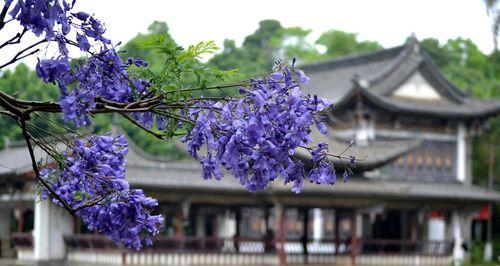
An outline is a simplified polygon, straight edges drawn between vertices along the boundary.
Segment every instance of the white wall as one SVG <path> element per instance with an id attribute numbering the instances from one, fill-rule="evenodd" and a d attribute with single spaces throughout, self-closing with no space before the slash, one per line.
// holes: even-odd
<path id="1" fill-rule="evenodd" d="M 419 72 L 417 72 L 401 85 L 398 89 L 394 91 L 393 96 L 405 98 L 412 98 L 424 100 L 441 100 L 442 98 L 436 90 L 427 81 Z"/>

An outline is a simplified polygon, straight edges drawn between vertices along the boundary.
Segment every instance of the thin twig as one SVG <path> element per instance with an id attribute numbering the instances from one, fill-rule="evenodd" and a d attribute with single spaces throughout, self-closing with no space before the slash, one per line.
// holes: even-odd
<path id="1" fill-rule="evenodd" d="M 0 45 L 0 49 L 8 45 L 16 44 L 20 43 L 20 42 L 22 38 L 28 30 L 27 28 L 24 28 L 22 32 L 21 33 L 17 33 L 15 36 L 10 39 L 6 41 L 2 44 Z"/>
<path id="2" fill-rule="evenodd" d="M 11 3 L 12 2 L 8 2 L 8 4 L 5 4 L 0 13 L 0 30 L 4 27 L 6 23 L 5 21 L 5 17 L 9 8 L 9 7 Z"/>
<path id="3" fill-rule="evenodd" d="M 121 115 L 133 124 L 143 130 L 157 138 L 163 140 L 165 140 L 165 137 L 167 137 L 167 135 L 158 133 L 151 130 L 143 126 L 135 120 L 126 114 L 122 113 L 119 114 Z"/>
<path id="4" fill-rule="evenodd" d="M 38 181 L 42 183 L 42 184 L 56 200 L 58 200 L 69 213 L 73 216 L 74 216 L 75 212 L 68 203 L 59 196 L 44 179 L 40 177 L 40 175 L 36 161 L 32 145 L 31 146 L 30 136 L 26 128 L 26 124 L 24 120 L 20 120 L 19 122 L 25 139 L 30 156 L 32 164 L 32 167 L 35 173 L 35 176 Z"/>

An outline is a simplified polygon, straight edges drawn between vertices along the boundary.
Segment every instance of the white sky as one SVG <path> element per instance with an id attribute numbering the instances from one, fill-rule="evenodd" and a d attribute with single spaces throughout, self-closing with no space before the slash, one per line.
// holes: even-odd
<path id="1" fill-rule="evenodd" d="M 455 1 L 449 0 L 434 1 L 430 0 L 393 1 L 387 0 L 370 0 L 336 1 L 304 0 L 300 1 L 290 0 L 255 0 L 249 1 L 213 0 L 209 1 L 181 0 L 172 1 L 162 0 L 77 0 L 76 10 L 92 12 L 106 24 L 108 29 L 107 36 L 115 42 L 125 42 L 140 32 L 145 32 L 149 24 L 154 20 L 165 21 L 169 26 L 171 34 L 178 43 L 184 46 L 206 40 L 213 40 L 221 46 L 225 38 L 235 39 L 239 45 L 245 36 L 251 34 L 258 26 L 259 21 L 265 19 L 277 19 L 285 26 L 300 26 L 307 29 L 312 29 L 314 39 L 326 30 L 335 29 L 359 33 L 359 40 L 377 40 L 385 47 L 400 45 L 413 32 L 421 39 L 433 36 L 443 42 L 450 38 L 463 37 L 472 39 L 483 52 L 490 53 L 493 47 L 490 22 L 482 0 Z M 0 61 L 4 61 L 6 55 L 1 55 Z"/>

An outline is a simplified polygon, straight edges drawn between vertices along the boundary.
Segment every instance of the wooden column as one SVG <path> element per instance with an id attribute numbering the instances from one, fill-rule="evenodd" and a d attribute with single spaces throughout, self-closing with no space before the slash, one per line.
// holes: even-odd
<path id="1" fill-rule="evenodd" d="M 492 261 L 493 254 L 492 239 L 492 218 L 493 204 L 490 203 L 488 206 L 488 211 L 489 209 L 488 215 L 486 235 L 486 243 L 484 253 L 484 260 L 488 262 Z M 488 143 L 489 143 L 488 148 L 488 189 L 493 190 L 494 169 L 495 157 L 494 149 L 495 145 L 492 137 L 490 135 Z"/>
<path id="2" fill-rule="evenodd" d="M 176 237 L 181 238 L 184 236 L 183 223 L 182 210 L 179 205 L 179 207 L 176 210 L 175 214 L 176 228 Z"/>
<path id="3" fill-rule="evenodd" d="M 23 204 L 21 203 L 18 208 L 19 215 L 18 220 L 18 232 L 21 233 L 24 231 L 25 223 L 25 219 L 24 214 L 25 216 L 25 210 Z"/>
<path id="4" fill-rule="evenodd" d="M 264 215 L 265 227 L 266 235 L 270 229 L 271 229 L 269 225 L 269 215 L 270 217 L 269 209 L 267 205 L 264 205 Z"/>
<path id="5" fill-rule="evenodd" d="M 5 209 L 0 209 L 1 214 L 3 215 L 0 215 L 0 257 L 7 257 L 11 256 L 11 250 L 10 246 L 11 238 L 11 211 L 10 207 Z"/>
<path id="6" fill-rule="evenodd" d="M 307 248 L 308 240 L 308 234 L 309 214 L 309 209 L 305 208 L 303 209 L 304 217 L 303 224 L 303 228 L 302 230 L 303 232 L 301 240 L 302 245 L 303 249 L 304 260 L 304 264 L 308 264 L 308 252 Z"/>
<path id="7" fill-rule="evenodd" d="M 363 119 L 364 119 L 363 114 L 363 102 L 361 93 L 358 91 L 356 94 L 356 101 L 355 110 L 356 116 L 357 126 L 360 126 Z"/>
<path id="8" fill-rule="evenodd" d="M 279 224 L 279 235 L 278 237 L 280 245 L 279 251 L 279 255 L 280 265 L 286 265 L 286 261 L 285 242 L 286 233 L 285 220 L 285 207 L 281 205 L 278 205 L 277 210 L 278 210 Z"/>
<path id="9" fill-rule="evenodd" d="M 234 243 L 236 251 L 237 252 L 239 252 L 239 239 L 241 235 L 240 227 L 241 225 L 241 206 L 240 208 L 239 206 L 235 208 L 235 216 L 236 222 L 235 239 Z"/>
<path id="10" fill-rule="evenodd" d="M 218 236 L 218 218 L 219 216 L 218 211 L 216 213 L 212 215 L 212 236 L 210 237 L 217 238 Z"/>
<path id="11" fill-rule="evenodd" d="M 357 234 L 357 211 L 355 210 L 352 211 L 351 224 L 351 265 L 355 266 L 356 265 L 357 245 L 358 247 Z"/>
<path id="12" fill-rule="evenodd" d="M 410 238 L 412 242 L 416 242 L 418 237 L 418 224 L 417 219 L 418 219 L 416 211 L 413 211 L 410 217 L 410 225 L 411 227 Z"/>

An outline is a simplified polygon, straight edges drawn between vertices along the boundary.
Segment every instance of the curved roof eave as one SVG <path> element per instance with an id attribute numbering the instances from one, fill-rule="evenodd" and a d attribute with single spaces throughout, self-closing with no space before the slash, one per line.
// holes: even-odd
<path id="1" fill-rule="evenodd" d="M 370 92 L 369 88 L 364 88 L 360 84 L 355 82 L 352 90 L 347 93 L 344 97 L 334 104 L 334 107 L 340 108 L 344 106 L 359 93 L 374 104 L 388 111 L 396 113 L 401 113 L 413 115 L 417 114 L 434 117 L 456 119 L 465 119 L 484 118 L 500 114 L 500 101 L 496 100 L 486 101 L 482 101 L 479 103 L 489 103 L 486 105 L 482 104 L 478 104 L 474 106 L 469 105 L 470 101 L 464 101 L 464 103 L 459 106 L 454 106 L 447 110 L 442 108 L 442 103 L 438 103 L 431 105 L 420 105 L 417 103 L 410 103 L 400 99 L 394 99 L 378 95 Z"/>

